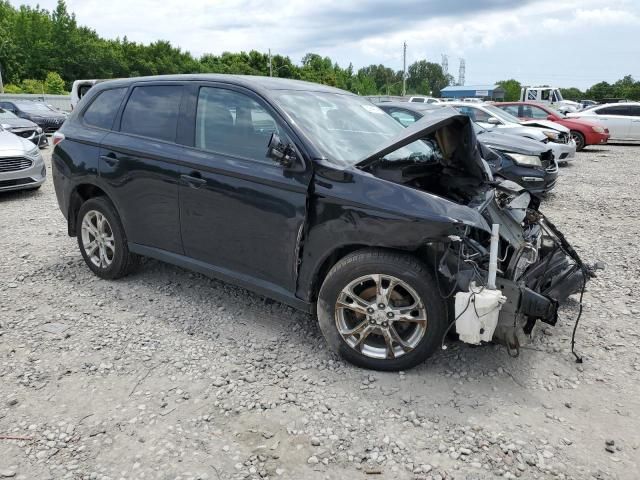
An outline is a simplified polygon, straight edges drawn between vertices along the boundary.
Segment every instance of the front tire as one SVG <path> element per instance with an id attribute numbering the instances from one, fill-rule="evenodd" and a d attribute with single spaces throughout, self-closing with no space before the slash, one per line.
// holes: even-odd
<path id="1" fill-rule="evenodd" d="M 350 363 L 364 368 L 386 371 L 393 371 L 411 368 L 423 362 L 436 351 L 446 330 L 447 322 L 445 305 L 437 289 L 431 273 L 426 265 L 409 255 L 381 250 L 362 250 L 353 253 L 340 260 L 328 273 L 320 290 L 317 306 L 319 325 L 330 347 Z"/>
<path id="2" fill-rule="evenodd" d="M 580 151 L 584 149 L 586 145 L 586 143 L 585 138 L 583 134 L 577 131 L 571 131 L 570 133 L 576 144 L 576 151 Z"/>
<path id="3" fill-rule="evenodd" d="M 125 233 L 118 215 L 112 203 L 105 197 L 96 197 L 88 200 L 82 204 L 78 213 L 76 230 L 79 248 L 88 267 L 99 277 L 105 279 L 116 279 L 124 276 L 134 269 L 138 262 L 138 257 L 129 252 Z"/>

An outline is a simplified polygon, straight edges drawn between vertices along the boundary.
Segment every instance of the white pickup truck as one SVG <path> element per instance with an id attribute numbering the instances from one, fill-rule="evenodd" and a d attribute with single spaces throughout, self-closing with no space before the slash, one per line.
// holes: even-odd
<path id="1" fill-rule="evenodd" d="M 581 109 L 581 103 L 563 99 L 560 89 L 555 87 L 543 86 L 545 87 L 525 87 L 521 88 L 520 101 L 528 101 L 547 104 L 552 106 L 562 113 L 575 112 Z"/>

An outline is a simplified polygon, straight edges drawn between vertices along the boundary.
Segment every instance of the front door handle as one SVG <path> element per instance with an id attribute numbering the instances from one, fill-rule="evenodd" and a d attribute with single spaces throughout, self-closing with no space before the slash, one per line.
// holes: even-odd
<path id="1" fill-rule="evenodd" d="M 119 161 L 119 160 L 115 155 L 111 154 L 109 155 L 101 155 L 100 158 L 102 160 L 108 165 L 112 167 L 116 166 Z"/>
<path id="2" fill-rule="evenodd" d="M 206 179 L 189 175 L 183 174 L 181 175 L 180 176 L 181 180 L 188 184 L 190 187 L 195 188 L 199 188 L 202 186 L 207 183 Z"/>

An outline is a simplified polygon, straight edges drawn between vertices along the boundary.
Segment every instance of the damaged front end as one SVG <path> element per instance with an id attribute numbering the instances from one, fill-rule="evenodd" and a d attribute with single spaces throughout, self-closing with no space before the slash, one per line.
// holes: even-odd
<path id="1" fill-rule="evenodd" d="M 505 181 L 494 185 L 496 189 L 485 192 L 485 201 L 476 206 L 488 223 L 497 226 L 498 236 L 492 239 L 488 233 L 468 228 L 464 235 L 450 238 L 438 262 L 438 273 L 455 285 L 456 295 L 455 318 L 456 328 L 462 340 L 477 344 L 481 340 L 492 340 L 506 345 L 513 353 L 530 338 L 538 321 L 553 325 L 557 322 L 558 306 L 571 295 L 580 291 L 592 273 L 554 224 L 538 211 L 538 200 L 516 184 Z M 502 292 L 503 302 L 494 301 L 491 313 L 478 312 L 475 304 L 492 295 L 483 290 Z M 491 276 L 492 264 L 496 271 L 495 282 Z M 469 299 L 474 309 L 460 300 Z M 491 255 L 492 245 L 496 251 L 493 259 Z"/>
<path id="2" fill-rule="evenodd" d="M 449 113 L 442 110 L 406 129 L 404 133 L 361 162 L 359 167 L 377 177 L 431 194 L 472 210 L 479 217 L 476 223 L 463 222 L 455 218 L 450 219 L 459 226 L 455 233 L 428 242 L 425 254 L 434 267 L 443 297 L 449 299 L 452 313 L 450 319 L 461 339 L 469 343 L 494 340 L 507 346 L 511 352 L 517 353 L 520 345 L 526 342 L 539 322 L 556 325 L 559 305 L 570 295 L 582 290 L 592 273 L 554 224 L 538 210 L 539 200 L 517 184 L 508 180 L 494 181 L 481 155 L 472 125 L 467 117 Z M 428 146 L 428 153 L 403 156 L 391 153 L 416 141 Z"/>

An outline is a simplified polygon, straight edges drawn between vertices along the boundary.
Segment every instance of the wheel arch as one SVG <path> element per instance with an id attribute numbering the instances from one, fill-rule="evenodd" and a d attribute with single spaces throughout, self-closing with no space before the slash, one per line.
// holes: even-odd
<path id="1" fill-rule="evenodd" d="M 307 289 L 308 300 L 313 303 L 317 301 L 320 289 L 330 269 L 346 256 L 358 251 L 381 251 L 391 253 L 402 254 L 412 256 L 421 261 L 428 264 L 432 263 L 429 258 L 428 249 L 424 248 L 413 250 L 408 250 L 384 246 L 369 245 L 361 243 L 353 243 L 339 246 L 335 248 L 326 255 L 316 268 L 311 278 L 311 282 Z"/>
<path id="2" fill-rule="evenodd" d="M 75 186 L 70 195 L 67 219 L 68 223 L 68 235 L 74 237 L 77 235 L 76 227 L 77 223 L 77 215 L 83 203 L 92 198 L 104 196 L 113 204 L 107 193 L 103 189 L 96 185 L 91 183 L 82 183 Z"/>

